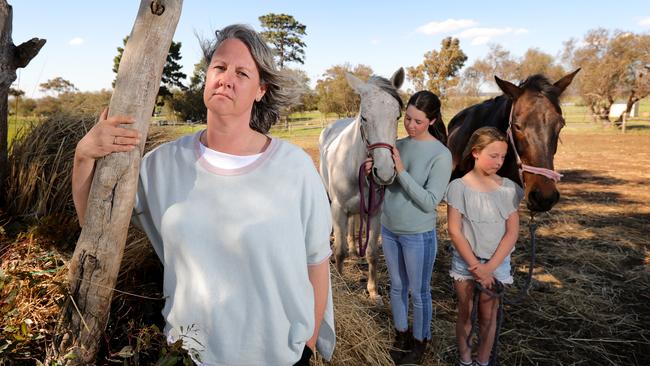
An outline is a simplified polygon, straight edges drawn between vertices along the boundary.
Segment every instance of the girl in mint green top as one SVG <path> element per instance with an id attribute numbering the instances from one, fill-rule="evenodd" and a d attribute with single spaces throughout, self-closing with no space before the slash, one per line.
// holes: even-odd
<path id="1" fill-rule="evenodd" d="M 440 101 L 436 95 L 428 91 L 421 91 L 414 94 L 408 102 L 404 122 L 408 137 L 398 140 L 392 153 L 398 177 L 393 184 L 387 187 L 381 218 L 382 228 L 382 245 L 391 283 L 390 296 L 391 307 L 396 336 L 391 356 L 395 364 L 422 364 L 427 343 L 431 338 L 432 301 L 430 290 L 430 282 L 437 249 L 435 226 L 436 220 L 436 207 L 443 197 L 451 172 L 452 156 L 446 145 L 446 131 L 440 113 Z M 409 291 L 411 295 L 413 314 L 412 332 L 408 327 Z"/>

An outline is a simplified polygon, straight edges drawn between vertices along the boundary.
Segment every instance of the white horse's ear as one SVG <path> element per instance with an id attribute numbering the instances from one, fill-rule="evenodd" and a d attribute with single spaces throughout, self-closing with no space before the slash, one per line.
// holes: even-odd
<path id="1" fill-rule="evenodd" d="M 401 67 L 392 75 L 390 80 L 393 86 L 397 89 L 399 89 L 402 85 L 404 81 L 405 77 L 405 73 L 403 68 Z"/>
<path id="2" fill-rule="evenodd" d="M 359 94 L 363 94 L 362 93 L 365 89 L 366 82 L 365 84 L 365 82 L 354 75 L 348 72 L 346 72 L 345 76 L 349 85 Z"/>

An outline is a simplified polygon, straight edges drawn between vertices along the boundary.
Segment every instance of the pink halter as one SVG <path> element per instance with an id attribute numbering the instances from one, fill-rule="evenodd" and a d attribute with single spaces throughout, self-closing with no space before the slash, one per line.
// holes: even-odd
<path id="1" fill-rule="evenodd" d="M 523 187 L 524 183 L 523 176 L 523 172 L 527 172 L 535 174 L 544 176 L 558 183 L 563 175 L 553 170 L 538 167 L 534 167 L 529 165 L 523 164 L 516 147 L 512 131 L 513 118 L 514 114 L 514 102 L 510 112 L 508 129 L 506 133 L 512 146 L 516 159 L 520 179 Z"/>

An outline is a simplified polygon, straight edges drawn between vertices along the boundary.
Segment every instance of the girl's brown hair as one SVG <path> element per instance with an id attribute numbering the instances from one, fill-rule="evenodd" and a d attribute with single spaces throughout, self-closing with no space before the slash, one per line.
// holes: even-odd
<path id="1" fill-rule="evenodd" d="M 506 135 L 495 127 L 481 127 L 472 134 L 463 152 L 460 167 L 461 171 L 468 172 L 474 168 L 474 157 L 472 156 L 472 152 L 480 152 L 489 144 L 499 141 L 507 143 L 507 139 Z"/>

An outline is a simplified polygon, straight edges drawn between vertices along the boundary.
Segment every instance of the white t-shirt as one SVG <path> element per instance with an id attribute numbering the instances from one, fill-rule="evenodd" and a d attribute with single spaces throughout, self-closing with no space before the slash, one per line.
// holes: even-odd
<path id="1" fill-rule="evenodd" d="M 234 155 L 218 151 L 211 149 L 200 143 L 199 147 L 201 158 L 207 161 L 211 166 L 223 169 L 235 169 L 242 168 L 256 161 L 262 154 L 262 153 L 244 156 Z"/>
<path id="2" fill-rule="evenodd" d="M 328 200 L 321 180 L 309 156 L 296 146 L 273 138 L 265 152 L 251 164 L 235 169 L 223 169 L 212 166 L 200 154 L 199 132 L 160 146 L 143 157 L 133 221 L 145 230 L 164 266 L 163 290 L 166 302 L 162 312 L 166 320 L 165 332 L 170 340 L 183 339 L 184 346 L 202 364 L 213 365 L 291 365 L 299 360 L 305 345 L 314 332 L 314 308 L 313 289 L 308 277 L 308 266 L 325 262 L 331 254 L 329 243 L 331 217 Z M 335 339 L 331 291 L 330 287 L 326 312 L 320 330 L 316 348 L 328 360 L 334 349 Z"/>

